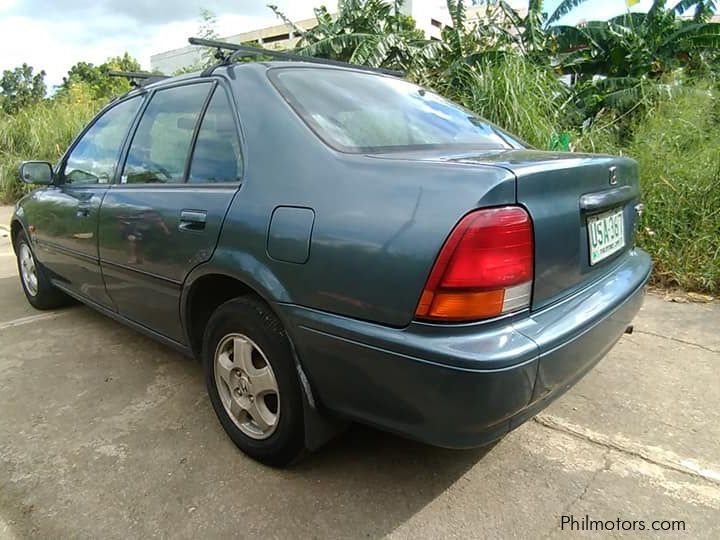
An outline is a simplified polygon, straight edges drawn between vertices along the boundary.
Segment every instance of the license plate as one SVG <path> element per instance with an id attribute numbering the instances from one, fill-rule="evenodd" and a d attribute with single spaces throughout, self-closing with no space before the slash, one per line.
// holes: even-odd
<path id="1" fill-rule="evenodd" d="M 590 264 L 591 266 L 607 258 L 613 254 L 621 250 L 625 244 L 623 213 L 623 209 L 614 209 L 606 212 L 588 217 L 587 223 L 590 258 Z"/>

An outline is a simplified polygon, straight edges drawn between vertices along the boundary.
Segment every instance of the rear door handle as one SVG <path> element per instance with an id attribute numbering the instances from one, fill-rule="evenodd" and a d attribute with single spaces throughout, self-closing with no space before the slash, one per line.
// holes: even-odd
<path id="1" fill-rule="evenodd" d="M 182 210 L 180 214 L 180 219 L 179 230 L 184 231 L 201 231 L 205 229 L 207 218 L 207 212 L 203 210 Z"/>

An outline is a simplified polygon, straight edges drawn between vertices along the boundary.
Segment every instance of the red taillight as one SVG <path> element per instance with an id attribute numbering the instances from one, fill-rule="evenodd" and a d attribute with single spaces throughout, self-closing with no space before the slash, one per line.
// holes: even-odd
<path id="1" fill-rule="evenodd" d="M 533 237 L 530 217 L 523 208 L 509 206 L 475 211 L 465 216 L 456 226 L 445 243 L 434 265 L 426 284 L 416 311 L 416 317 L 423 319 L 453 321 L 468 321 L 492 317 L 528 306 L 533 276 Z"/>

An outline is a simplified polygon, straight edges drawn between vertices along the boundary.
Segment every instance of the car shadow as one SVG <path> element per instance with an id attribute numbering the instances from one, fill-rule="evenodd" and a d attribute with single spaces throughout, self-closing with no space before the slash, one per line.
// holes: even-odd
<path id="1" fill-rule="evenodd" d="M 204 390 L 202 365 L 168 350 L 168 362 L 174 365 L 167 373 L 184 378 L 183 386 L 202 394 L 195 412 L 194 432 L 190 434 L 193 446 L 202 445 L 205 449 L 203 462 L 196 451 L 190 451 L 187 463 L 200 470 L 206 468 L 202 485 L 192 481 L 184 486 L 183 500 L 193 500 L 198 507 L 196 519 L 212 521 L 211 536 L 223 536 L 242 523 L 243 513 L 226 522 L 218 520 L 209 502 L 218 498 L 233 500 L 239 504 L 248 504 L 248 494 L 253 493 L 261 502 L 262 512 L 279 517 L 266 523 L 254 523 L 255 530 L 262 536 L 283 537 L 331 537 L 336 538 L 381 537 L 395 530 L 444 493 L 493 450 L 495 445 L 466 450 L 450 450 L 431 446 L 358 424 L 353 424 L 325 445 L 290 467 L 279 469 L 264 466 L 247 457 L 235 447 L 222 430 Z M 178 516 L 179 521 L 192 528 L 192 516 Z M 147 339 L 147 349 L 164 348 Z M 186 444 L 184 440 L 176 450 L 179 456 Z M 217 486 L 215 491 L 207 489 L 205 481 Z M 117 324 L 108 320 L 108 327 Z"/>
<path id="2" fill-rule="evenodd" d="M 290 491 L 304 494 L 302 500 L 285 507 L 286 511 L 313 516 L 308 526 L 327 527 L 334 537 L 379 537 L 391 533 L 425 507 L 434 501 L 494 449 L 495 443 L 482 448 L 466 450 L 449 450 L 430 446 L 357 424 L 351 424 L 345 432 L 305 459 L 280 473 Z M 313 501 L 308 509 L 308 500 Z"/>
<path id="3" fill-rule="evenodd" d="M 52 536 L 116 536 L 120 531 L 130 537 L 151 536 L 158 531 L 173 531 L 182 537 L 227 538 L 244 531 L 246 537 L 333 538 L 379 537 L 391 533 L 437 499 L 489 453 L 492 447 L 469 450 L 443 450 L 355 424 L 324 446 L 287 469 L 276 469 L 261 465 L 241 453 L 226 436 L 216 418 L 205 391 L 202 365 L 88 308 L 79 307 L 41 325 L 29 325 L 6 330 L 3 340 L 12 354 L 5 378 L 11 389 L 3 398 L 12 409 L 0 424 L 8 432 L 26 425 L 20 437 L 0 437 L 0 442 L 14 449 L 9 470 L 32 471 L 33 482 L 21 482 L 5 493 L 12 508 L 34 507 L 33 513 L 11 512 L 5 517 L 0 503 L 0 519 L 13 519 L 19 537 L 32 530 Z M 42 411 L 27 405 L 39 378 L 54 383 L 42 387 L 45 394 Z M 93 514 L 93 520 L 67 521 L 57 515 Z M 42 437 L 42 448 L 33 442 Z M 0 483 L 9 479 L 0 474 Z"/>

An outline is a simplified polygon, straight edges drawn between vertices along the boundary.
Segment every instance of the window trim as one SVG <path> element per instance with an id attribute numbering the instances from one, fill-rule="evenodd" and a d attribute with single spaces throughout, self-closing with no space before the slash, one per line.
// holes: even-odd
<path id="1" fill-rule="evenodd" d="M 202 114 L 196 126 L 191 143 L 190 149 L 187 157 L 185 170 L 184 183 L 188 185 L 195 186 L 213 185 L 216 186 L 232 186 L 241 184 L 244 178 L 246 168 L 245 155 L 242 134 L 238 124 L 238 115 L 232 95 L 222 84 L 216 84 L 209 95 L 207 100 L 202 110 Z M 193 158 L 195 153 L 197 140 L 206 114 L 214 96 L 218 91 L 222 91 L 230 108 L 233 115 L 235 127 L 235 133 L 237 138 L 242 167 L 241 173 L 236 182 L 204 182 L 192 183 L 189 181 Z"/>
<path id="2" fill-rule="evenodd" d="M 320 66 L 303 66 L 299 65 L 290 67 L 273 67 L 267 70 L 267 76 L 271 84 L 287 104 L 291 112 L 328 148 L 341 154 L 358 155 L 377 155 L 387 153 L 398 153 L 422 150 L 445 150 L 450 151 L 463 150 L 456 144 L 417 145 L 416 147 L 406 146 L 374 147 L 350 147 L 334 142 L 314 126 L 313 122 L 309 121 L 306 109 L 292 94 L 285 86 L 280 79 L 280 75 L 283 70 L 315 70 L 342 71 L 391 79 L 395 81 L 396 77 L 379 73 L 370 73 L 349 68 Z M 482 118 L 508 146 L 507 150 L 512 149 L 533 148 L 514 135 L 509 137 L 503 129 L 486 119 Z M 461 108 L 467 110 L 463 106 L 453 102 L 438 92 L 421 86 L 415 85 L 422 89 L 435 94 Z M 465 144 L 466 149 L 474 149 L 479 146 L 475 143 Z M 402 80 L 410 84 L 415 84 L 402 78 Z M 518 146 L 514 141 L 520 143 L 525 146 Z"/>
<path id="3" fill-rule="evenodd" d="M 58 187 L 63 187 L 71 185 L 66 183 L 65 171 L 69 157 L 83 138 L 95 125 L 104 115 L 114 108 L 126 102 L 136 98 L 140 98 L 140 104 L 123 138 L 110 181 L 107 183 L 95 183 L 79 184 L 77 187 L 89 188 L 95 186 L 101 186 L 106 189 L 117 181 L 117 176 L 120 172 L 118 167 L 123 157 L 124 147 L 130 133 L 132 133 L 138 118 L 145 108 L 147 103 L 147 97 L 148 93 L 144 91 L 128 94 L 119 99 L 111 102 L 104 106 L 80 132 L 73 140 L 53 170 L 58 180 Z"/>
<path id="4" fill-rule="evenodd" d="M 219 84 L 215 80 L 200 110 L 191 138 L 184 166 L 182 183 L 188 184 L 190 169 L 195 150 L 195 147 L 204 118 L 210 103 Z"/>
<path id="5" fill-rule="evenodd" d="M 210 189 L 236 187 L 243 184 L 248 161 L 244 132 L 239 117 L 239 113 L 234 94 L 226 78 L 215 74 L 215 76 L 180 80 L 155 86 L 147 91 L 147 96 L 130 128 L 122 149 L 113 181 L 108 185 L 112 189 L 148 189 L 162 187 L 172 189 Z M 120 177 L 124 168 L 135 133 L 144 114 L 154 94 L 160 91 L 172 88 L 203 83 L 212 85 L 197 121 L 188 152 L 190 158 L 194 154 L 197 137 L 206 110 L 214 93 L 218 87 L 222 87 L 228 100 L 233 116 L 233 120 L 240 147 L 240 155 L 243 164 L 242 173 L 237 182 L 195 183 L 188 183 L 189 170 L 188 166 L 191 162 L 186 161 L 183 182 L 165 183 L 142 183 L 124 184 L 120 182 Z"/>
<path id="6" fill-rule="evenodd" d="M 130 133 L 123 145 L 117 169 L 112 185 L 119 186 L 131 186 L 135 187 L 148 186 L 157 188 L 159 185 L 168 187 L 187 185 L 188 162 L 186 157 L 183 174 L 183 179 L 177 182 L 157 183 L 135 183 L 129 184 L 120 182 L 121 177 L 126 165 L 130 150 L 140 124 L 148 107 L 157 93 L 165 90 L 198 84 L 204 84 L 209 86 L 208 92 L 200 109 L 193 131 L 188 149 L 188 156 L 192 155 L 198 127 L 203 117 L 210 98 L 218 84 L 218 79 L 201 78 L 197 79 L 179 81 L 173 84 L 164 85 L 151 90 L 140 112 L 131 127 Z"/>

